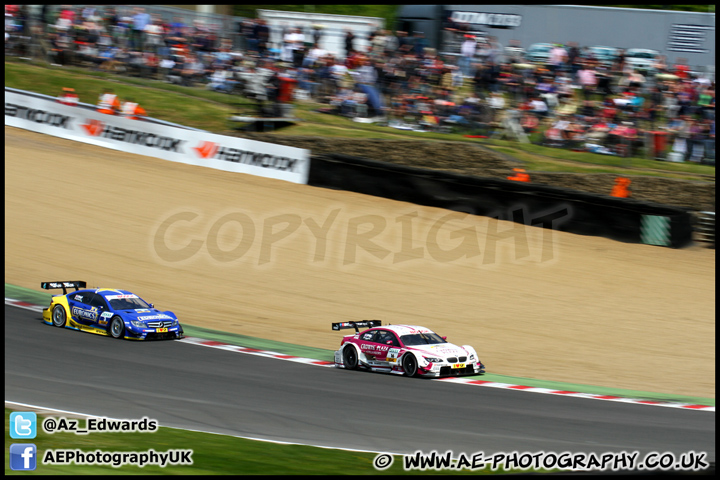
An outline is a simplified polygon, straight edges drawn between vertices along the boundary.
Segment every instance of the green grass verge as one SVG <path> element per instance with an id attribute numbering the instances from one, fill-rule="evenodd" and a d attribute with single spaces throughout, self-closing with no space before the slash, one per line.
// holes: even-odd
<path id="1" fill-rule="evenodd" d="M 5 86 L 56 96 L 63 87 L 74 87 L 82 102 L 94 104 L 104 88 L 111 87 L 123 99 L 131 98 L 143 105 L 152 117 L 217 133 L 230 133 L 234 125 L 227 119 L 239 108 L 246 108 L 251 104 L 243 98 L 210 91 L 201 86 L 187 87 L 169 84 L 161 81 L 113 74 L 76 67 L 62 67 L 5 59 Z M 323 105 L 309 102 L 296 102 L 295 114 L 302 122 L 270 134 L 377 139 L 395 139 L 431 141 L 456 141 L 478 144 L 501 152 L 521 160 L 529 171 L 584 173 L 600 173 L 648 175 L 695 180 L 714 181 L 715 167 L 686 163 L 661 162 L 637 157 L 624 158 L 559 149 L 495 139 L 468 139 L 461 133 L 444 133 L 403 131 L 371 124 L 356 123 L 347 118 L 319 113 L 314 110 Z"/>
<path id="2" fill-rule="evenodd" d="M 208 475 L 308 475 L 431 474 L 439 472 L 433 470 L 421 471 L 403 469 L 403 456 L 394 456 L 392 465 L 387 470 L 379 471 L 374 468 L 373 463 L 376 453 L 274 443 L 240 438 L 231 436 L 161 427 L 155 432 L 107 433 L 91 433 L 83 435 L 71 433 L 45 433 L 41 427 L 43 419 L 51 416 L 57 419 L 63 414 L 38 415 L 37 437 L 30 440 L 11 439 L 9 432 L 9 415 L 14 411 L 28 411 L 18 406 L 17 410 L 5 408 L 5 474 L 34 475 Z M 109 465 L 47 465 L 42 462 L 50 449 L 56 457 L 58 449 L 108 453 L 121 452 L 146 452 L 152 449 L 156 452 L 164 453 L 171 449 L 192 450 L 192 465 L 145 466 L 127 465 L 116 467 Z M 12 443 L 37 445 L 37 468 L 33 471 L 13 471 L 10 467 L 9 450 Z M 441 470 L 445 474 L 512 473 L 505 470 L 493 472 L 489 466 L 481 470 Z M 78 428 L 85 428 L 85 419 L 79 419 Z"/>

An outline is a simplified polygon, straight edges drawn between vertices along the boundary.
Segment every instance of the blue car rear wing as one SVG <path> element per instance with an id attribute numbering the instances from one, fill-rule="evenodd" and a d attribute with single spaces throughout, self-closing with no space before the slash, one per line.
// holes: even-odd
<path id="1" fill-rule="evenodd" d="M 356 333 L 359 333 L 359 327 L 367 327 L 369 328 L 381 326 L 382 323 L 381 320 L 365 320 L 361 321 L 354 321 L 346 322 L 332 323 L 332 330 L 337 330 L 353 328 L 355 329 Z"/>
<path id="2" fill-rule="evenodd" d="M 41 288 L 46 289 L 56 289 L 63 288 L 63 294 L 67 294 L 67 288 L 74 288 L 76 292 L 81 288 L 86 288 L 86 281 L 64 281 L 60 282 L 41 282 Z"/>

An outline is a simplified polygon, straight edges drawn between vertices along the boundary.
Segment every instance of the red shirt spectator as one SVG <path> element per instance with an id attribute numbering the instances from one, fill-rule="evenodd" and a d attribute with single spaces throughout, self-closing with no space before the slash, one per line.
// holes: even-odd
<path id="1" fill-rule="evenodd" d="M 681 62 L 677 62 L 675 66 L 674 73 L 676 75 L 681 79 L 687 79 L 689 74 L 689 66 Z"/>

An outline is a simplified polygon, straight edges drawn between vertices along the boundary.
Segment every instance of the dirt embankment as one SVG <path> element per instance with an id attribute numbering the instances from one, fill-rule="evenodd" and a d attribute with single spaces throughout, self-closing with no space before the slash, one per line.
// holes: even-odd
<path id="1" fill-rule="evenodd" d="M 353 139 L 289 136 L 258 133 L 236 134 L 249 139 L 308 149 L 314 155 L 340 153 L 403 165 L 441 170 L 462 174 L 484 177 L 507 178 L 519 164 L 508 157 L 478 146 L 455 142 L 434 142 L 379 140 L 364 139 L 360 141 Z M 631 178 L 632 198 L 699 211 L 715 211 L 715 183 L 644 176 L 627 173 L 626 177 Z M 593 173 L 583 174 L 530 172 L 532 182 L 600 194 L 610 194 L 617 175 L 611 174 Z"/>

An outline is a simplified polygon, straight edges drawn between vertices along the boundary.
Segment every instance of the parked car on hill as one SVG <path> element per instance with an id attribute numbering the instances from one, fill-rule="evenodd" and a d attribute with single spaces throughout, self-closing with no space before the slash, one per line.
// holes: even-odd
<path id="1" fill-rule="evenodd" d="M 625 61 L 627 65 L 634 69 L 638 70 L 643 74 L 650 74 L 654 73 L 655 68 L 654 66 L 658 57 L 659 53 L 657 50 L 632 48 L 627 50 L 625 53 Z"/>
<path id="2" fill-rule="evenodd" d="M 618 55 L 619 51 L 617 48 L 605 46 L 592 46 L 588 48 L 588 53 L 592 54 L 599 64 L 605 65 L 609 67 L 614 63 Z"/>
<path id="3" fill-rule="evenodd" d="M 553 44 L 549 43 L 536 43 L 529 46 L 526 52 L 525 58 L 528 62 L 546 64 L 549 60 L 550 55 L 550 51 L 553 47 Z"/>
<path id="4" fill-rule="evenodd" d="M 484 374 L 485 368 L 474 348 L 468 345 L 457 346 L 447 342 L 445 338 L 425 327 L 409 325 L 390 325 L 382 326 L 380 320 L 367 320 L 365 321 L 333 323 L 332 330 L 355 328 L 356 334 L 343 337 L 340 348 L 334 353 L 335 367 L 349 369 L 366 369 L 372 371 L 398 374 L 413 377 L 440 377 Z M 363 331 L 359 331 L 359 327 L 371 327 Z"/>

